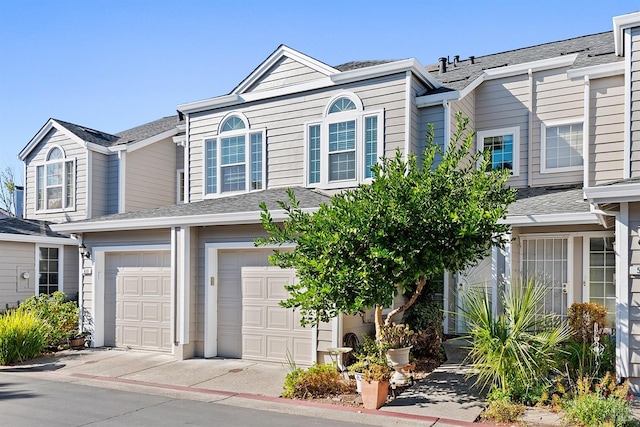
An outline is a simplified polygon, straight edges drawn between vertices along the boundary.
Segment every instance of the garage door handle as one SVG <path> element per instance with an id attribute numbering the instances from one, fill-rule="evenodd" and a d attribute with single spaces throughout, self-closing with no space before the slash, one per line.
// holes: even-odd
<path id="1" fill-rule="evenodd" d="M 215 286 L 215 277 L 211 277 L 210 280 L 210 285 L 211 287 Z"/>

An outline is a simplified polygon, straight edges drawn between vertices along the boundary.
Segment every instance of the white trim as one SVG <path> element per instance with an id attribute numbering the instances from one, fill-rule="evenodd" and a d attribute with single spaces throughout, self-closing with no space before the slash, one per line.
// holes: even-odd
<path id="1" fill-rule="evenodd" d="M 443 309 L 444 313 L 443 320 L 443 330 L 445 334 L 449 334 L 449 320 L 450 316 L 456 315 L 453 313 L 449 312 L 449 292 L 450 276 L 450 272 L 445 269 L 443 273 Z"/>
<path id="2" fill-rule="evenodd" d="M 170 137 L 178 133 L 177 127 L 171 129 L 150 137 L 136 142 L 125 147 L 127 152 L 133 152 L 137 150 Z"/>
<path id="3" fill-rule="evenodd" d="M 620 203 L 620 213 L 617 219 L 615 227 L 616 260 L 616 365 L 616 373 L 619 378 L 627 378 L 631 375 L 630 362 L 630 333 L 631 329 L 629 311 L 629 234 L 629 208 L 628 203 Z"/>
<path id="4" fill-rule="evenodd" d="M 442 101 L 444 118 L 443 125 L 443 152 L 445 153 L 449 150 L 449 146 L 451 143 L 451 105 L 449 101 L 444 100 Z"/>
<path id="5" fill-rule="evenodd" d="M 461 99 L 460 92 L 453 90 L 448 92 L 443 92 L 430 95 L 429 94 L 421 96 L 416 97 L 416 104 L 417 108 L 421 108 L 433 106 L 442 105 L 446 101 L 456 101 Z"/>
<path id="6" fill-rule="evenodd" d="M 122 213 L 125 212 L 126 206 L 126 151 L 119 151 L 118 154 L 118 160 L 119 158 L 118 167 L 118 213 Z"/>
<path id="7" fill-rule="evenodd" d="M 583 140 L 581 147 L 584 151 L 584 135 L 585 133 L 584 116 L 583 117 L 568 118 L 559 120 L 546 121 L 541 121 L 540 146 L 540 173 L 545 174 L 566 172 L 581 171 L 588 168 L 588 165 L 586 161 L 584 152 L 582 154 L 583 164 L 578 166 L 574 166 L 550 168 L 546 167 L 546 134 L 547 128 L 578 124 L 582 124 Z"/>
<path id="8" fill-rule="evenodd" d="M 230 94 L 212 98 L 177 105 L 177 110 L 187 115 L 193 113 L 204 111 L 211 109 L 235 105 L 243 102 L 243 98 L 236 94 Z"/>
<path id="9" fill-rule="evenodd" d="M 9 242 L 30 243 L 34 243 L 54 245 L 77 245 L 78 243 L 77 239 L 71 238 L 54 237 L 31 235 L 27 235 L 4 233 L 0 233 L 0 241 Z"/>
<path id="10" fill-rule="evenodd" d="M 261 222 L 261 211 L 247 211 L 230 213 L 194 215 L 174 217 L 146 218 L 124 219 L 119 220 L 99 221 L 73 222 L 49 225 L 54 232 L 87 232 L 144 229 L 169 228 L 175 226 L 225 225 L 250 224 L 256 224 Z M 271 211 L 271 215 L 274 220 L 284 220 L 289 217 L 285 211 L 280 209 Z M 311 213 L 317 211 L 318 207 L 301 209 L 305 212 Z"/>
<path id="11" fill-rule="evenodd" d="M 491 251 L 491 295 L 492 313 L 495 318 L 499 315 L 498 310 L 498 304 L 499 300 L 498 291 L 498 284 L 499 280 L 498 273 L 498 246 L 492 246 Z"/>
<path id="12" fill-rule="evenodd" d="M 411 74 L 408 70 L 405 74 L 405 138 L 404 136 L 405 142 L 403 154 L 403 158 L 405 162 L 411 152 L 411 132 L 412 112 L 411 79 Z M 423 153 L 415 153 L 418 157 Z"/>
<path id="13" fill-rule="evenodd" d="M 583 155 L 583 187 L 589 187 L 589 170 L 590 160 L 589 151 L 590 129 L 590 76 L 585 74 L 584 79 L 583 109 L 583 139 L 582 143 Z M 542 157 L 541 159 L 541 167 L 544 165 Z M 541 153 L 543 150 L 541 147 Z M 542 141 L 541 146 L 542 148 Z"/>
<path id="14" fill-rule="evenodd" d="M 624 112 L 623 143 L 624 150 L 623 153 L 623 179 L 627 179 L 631 177 L 631 122 L 632 88 L 631 55 L 627 55 L 624 59 L 624 85 L 623 89 L 624 103 Z M 624 42 L 626 51 L 630 52 L 632 39 L 630 33 L 630 29 L 626 29 Z"/>
<path id="15" fill-rule="evenodd" d="M 567 287 L 567 308 L 572 306 L 571 305 L 575 302 L 574 299 L 575 288 L 578 284 L 574 282 L 574 260 L 575 256 L 574 253 L 575 247 L 574 240 L 576 236 L 571 234 L 567 239 L 567 278 L 568 282 Z M 580 236 L 585 236 L 585 234 L 581 234 Z M 584 239 L 583 242 L 584 245 Z"/>
<path id="16" fill-rule="evenodd" d="M 245 127 L 242 129 L 227 131 L 226 132 L 230 134 L 235 133 L 240 133 L 238 134 L 246 133 L 246 131 L 250 129 L 250 124 L 248 119 L 244 113 L 237 111 L 231 111 L 224 115 L 220 121 L 219 120 L 217 131 L 217 136 L 224 132 L 222 128 L 226 121 L 233 117 L 239 118 L 243 123 Z"/>
<path id="17" fill-rule="evenodd" d="M 590 203 L 598 205 L 598 204 L 640 201 L 640 183 L 635 182 L 631 183 L 622 183 L 603 186 L 592 187 L 584 188 L 584 193 L 585 197 Z"/>
<path id="18" fill-rule="evenodd" d="M 341 72 L 331 75 L 330 78 L 333 83 L 340 84 L 350 83 L 403 72 L 408 71 L 418 76 L 426 83 L 433 88 L 440 88 L 441 84 L 427 72 L 425 67 L 418 62 L 414 57 L 409 59 L 400 60 L 368 67 Z"/>
<path id="19" fill-rule="evenodd" d="M 332 96 L 325 104 L 323 111 L 323 117 L 325 118 L 331 115 L 336 116 L 334 115 L 345 114 L 349 115 L 357 113 L 362 113 L 364 110 L 363 102 L 353 91 L 342 90 Z M 341 112 L 335 113 L 328 112 L 335 102 L 341 98 L 346 98 L 350 100 L 355 104 L 356 110 L 349 110 Z"/>
<path id="20" fill-rule="evenodd" d="M 54 244 L 53 245 L 36 243 L 35 248 L 35 279 L 34 277 L 35 285 L 35 295 L 39 295 L 39 281 L 40 271 L 39 267 L 40 261 L 40 248 L 58 248 L 58 291 L 64 292 L 64 245 Z"/>
<path id="21" fill-rule="evenodd" d="M 25 219 L 28 218 L 28 209 L 27 200 L 28 202 L 27 193 L 27 167 L 26 162 L 23 162 L 23 180 L 24 184 L 23 188 L 22 197 L 23 201 L 22 208 L 23 211 L 22 214 Z M 33 192 L 32 189 L 31 192 Z M 35 209 L 34 212 L 35 214 Z"/>
<path id="22" fill-rule="evenodd" d="M 596 79 L 619 75 L 624 74 L 624 60 L 615 62 L 567 70 L 566 74 L 568 79 L 580 79 L 588 76 L 592 79 Z"/>
<path id="23" fill-rule="evenodd" d="M 94 285 L 92 314 L 94 321 L 94 329 L 92 337 L 93 343 L 93 347 L 104 347 L 104 331 L 105 327 L 104 322 L 104 302 L 105 292 L 106 254 L 112 252 L 162 251 L 171 251 L 171 244 L 150 244 L 152 245 L 108 246 L 97 246 L 92 248 L 93 272 Z M 172 294 L 172 308 L 174 303 Z"/>
<path id="24" fill-rule="evenodd" d="M 181 241 L 181 249 L 178 255 L 179 270 L 181 273 L 178 277 L 179 300 L 181 304 L 180 309 L 181 324 L 180 337 L 181 344 L 189 344 L 190 340 L 190 311 L 191 306 L 190 289 L 191 255 L 191 229 L 188 227 L 180 227 L 180 231 L 178 235 Z"/>
<path id="25" fill-rule="evenodd" d="M 185 203 L 190 203 L 190 161 L 189 163 L 190 155 L 190 115 L 186 113 L 185 118 L 185 141 L 183 157 L 183 168 L 185 171 Z"/>
<path id="26" fill-rule="evenodd" d="M 51 148 L 46 153 L 45 160 L 37 162 L 33 162 L 29 165 L 33 167 L 35 180 L 34 203 L 34 213 L 38 214 L 68 212 L 75 212 L 77 209 L 77 187 L 78 183 L 77 168 L 77 157 L 67 157 L 65 152 L 62 147 L 56 144 L 52 144 Z M 61 164 L 62 170 L 62 176 L 61 207 L 53 209 L 46 208 L 48 203 L 47 192 L 47 167 L 54 164 Z M 70 161 L 72 165 L 73 194 L 71 206 L 66 207 L 68 180 L 67 182 L 66 166 Z M 38 168 L 42 166 L 43 176 L 42 178 L 44 187 L 43 190 L 43 209 L 38 209 Z M 47 160 L 50 151 L 55 148 L 60 149 L 63 155 L 62 159 L 52 160 Z"/>
<path id="27" fill-rule="evenodd" d="M 528 87 L 529 91 L 528 108 L 528 113 L 527 146 L 527 180 L 526 182 L 528 186 L 533 186 L 533 146 L 532 142 L 533 138 L 533 125 L 534 103 L 535 96 L 534 92 L 535 88 L 535 82 L 533 76 L 533 70 L 528 68 Z"/>
<path id="28" fill-rule="evenodd" d="M 640 12 L 636 12 L 628 14 L 613 17 L 614 39 L 615 52 L 617 56 L 623 56 L 626 52 L 630 52 L 629 46 L 623 43 L 624 41 L 622 32 L 634 27 L 640 26 Z"/>
<path id="29" fill-rule="evenodd" d="M 508 224 L 512 226 L 538 226 L 561 225 L 595 224 L 600 224 L 598 217 L 595 213 L 584 213 L 570 213 L 550 214 L 528 215 L 508 215 L 506 219 L 497 221 L 501 224 Z"/>
<path id="30" fill-rule="evenodd" d="M 302 53 L 290 48 L 285 45 L 281 45 L 248 76 L 232 91 L 232 94 L 241 94 L 254 84 L 279 61 L 283 58 L 286 57 L 302 64 L 324 75 L 329 76 L 340 71 Z"/>
<path id="31" fill-rule="evenodd" d="M 515 177 L 519 176 L 520 170 L 520 127 L 516 126 L 517 127 L 511 127 L 478 131 L 476 135 L 476 139 L 477 151 L 481 153 L 484 149 L 484 140 L 485 138 L 498 136 L 513 135 L 513 148 L 512 152 L 513 160 L 511 171 L 511 175 Z"/>

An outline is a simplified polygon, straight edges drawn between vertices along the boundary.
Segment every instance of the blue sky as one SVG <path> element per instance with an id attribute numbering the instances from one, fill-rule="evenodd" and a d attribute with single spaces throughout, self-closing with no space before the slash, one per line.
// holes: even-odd
<path id="1" fill-rule="evenodd" d="M 15 156 L 51 117 L 112 133 L 118 132 L 174 113 L 178 104 L 226 94 L 282 43 L 332 66 L 353 60 L 417 58 L 423 65 L 435 64 L 440 56 L 479 56 L 532 45 L 611 30 L 613 16 L 639 11 L 638 0 L 526 1 L 394 1 L 274 0 L 265 1 L 75 0 L 1 0 L 0 5 L 0 168 L 12 166 L 21 180 L 22 166 Z"/>

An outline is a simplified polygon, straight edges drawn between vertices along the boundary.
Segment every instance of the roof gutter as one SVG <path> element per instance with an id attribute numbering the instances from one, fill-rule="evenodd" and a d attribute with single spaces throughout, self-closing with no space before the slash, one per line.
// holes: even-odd
<path id="1" fill-rule="evenodd" d="M 616 184 L 594 187 L 588 187 L 583 189 L 584 197 L 591 203 L 595 205 L 609 204 L 612 203 L 633 202 L 640 201 L 640 183 L 635 182 L 633 183 L 626 183 Z"/>
<path id="2" fill-rule="evenodd" d="M 497 222 L 501 224 L 508 224 L 512 226 L 540 226 L 563 225 L 597 224 L 601 224 L 597 214 L 590 212 L 584 212 L 582 213 L 571 213 L 528 215 L 509 215 L 504 219 Z"/>
<path id="3" fill-rule="evenodd" d="M 624 56 L 624 33 L 626 29 L 631 28 L 636 26 L 640 26 L 640 12 L 636 12 L 630 14 L 622 15 L 613 17 L 614 40 L 615 52 L 617 56 Z"/>
<path id="4" fill-rule="evenodd" d="M 79 241 L 75 238 L 67 237 L 69 238 L 59 237 L 44 236 L 30 235 L 26 235 L 6 233 L 0 233 L 0 241 L 27 243 L 53 244 L 70 245 L 77 245 Z"/>
<path id="5" fill-rule="evenodd" d="M 167 228 L 179 226 L 235 225 L 246 224 L 256 224 L 261 222 L 261 211 L 250 211 L 247 212 L 198 215 L 151 218 L 118 219 L 110 220 L 73 222 L 58 224 L 51 224 L 50 227 L 54 232 L 77 233 L 142 229 L 150 229 Z M 272 218 L 276 221 L 282 221 L 288 218 L 288 213 L 284 210 L 270 211 Z M 302 209 L 303 212 L 311 213 L 316 211 L 320 208 L 315 207 Z"/>

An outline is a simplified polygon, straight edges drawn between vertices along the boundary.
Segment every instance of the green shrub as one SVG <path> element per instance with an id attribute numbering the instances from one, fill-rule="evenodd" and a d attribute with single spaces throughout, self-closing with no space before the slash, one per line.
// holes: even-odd
<path id="1" fill-rule="evenodd" d="M 603 335 L 600 339 L 600 343 L 595 347 L 593 343 L 581 342 L 571 339 L 564 348 L 564 352 L 558 354 L 559 364 L 564 367 L 564 371 L 572 382 L 584 377 L 596 378 L 603 377 L 607 372 L 611 372 L 615 370 L 615 336 Z"/>
<path id="2" fill-rule="evenodd" d="M 475 288 L 464 295 L 464 305 L 461 312 L 467 322 L 468 328 L 468 338 L 472 344 L 468 357 L 474 372 L 469 375 L 477 374 L 477 383 L 507 389 L 510 383 L 516 382 L 532 384 L 538 379 L 546 378 L 556 365 L 555 356 L 559 350 L 558 346 L 569 338 L 569 327 L 554 315 L 543 312 L 542 306 L 548 287 L 542 282 L 531 279 L 526 282 L 515 282 L 503 292 L 502 299 L 503 312 L 494 317 L 489 296 L 485 288 Z"/>
<path id="3" fill-rule="evenodd" d="M 284 383 L 282 397 L 289 398 L 299 398 L 324 397 L 344 393 L 350 390 L 351 386 L 346 383 L 334 365 L 330 364 L 315 364 L 306 370 L 296 368 L 288 373 Z"/>
<path id="4" fill-rule="evenodd" d="M 535 406 L 543 404 L 548 400 L 548 392 L 550 388 L 550 383 L 546 378 L 535 380 L 531 382 L 521 382 L 515 377 L 510 377 L 508 383 L 508 392 L 511 402 L 520 403 L 526 406 Z"/>
<path id="5" fill-rule="evenodd" d="M 595 387 L 595 391 L 591 389 L 591 381 L 586 377 L 578 380 L 574 398 L 566 403 L 564 408 L 567 420 L 580 426 L 625 426 L 633 421 L 629 398 L 629 381 L 616 387 L 614 377 L 608 372 Z"/>
<path id="6" fill-rule="evenodd" d="M 32 313 L 15 310 L 11 310 L 0 317 L 0 364 L 5 365 L 35 357 L 41 353 L 45 345 L 45 335 L 42 321 Z"/>
<path id="7" fill-rule="evenodd" d="M 45 333 L 47 347 L 54 348 L 64 343 L 78 328 L 78 309 L 76 301 L 67 301 L 64 293 L 60 292 L 55 292 L 52 294 L 42 294 L 28 298 L 20 304 L 18 311 L 23 311 L 32 313 L 42 320 Z"/>
<path id="8" fill-rule="evenodd" d="M 508 423 L 517 421 L 524 413 L 524 406 L 521 404 L 512 402 L 508 394 L 504 389 L 496 388 L 486 396 L 489 403 L 486 409 L 481 415 L 482 419 L 503 423 Z"/>
<path id="9" fill-rule="evenodd" d="M 412 353 L 416 357 L 428 358 L 434 360 L 440 360 L 442 355 L 442 326 L 443 318 L 442 311 L 439 306 L 430 301 L 415 303 L 407 310 L 404 317 L 404 321 L 412 330 L 416 331 Z"/>

